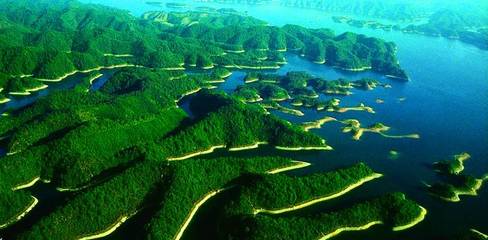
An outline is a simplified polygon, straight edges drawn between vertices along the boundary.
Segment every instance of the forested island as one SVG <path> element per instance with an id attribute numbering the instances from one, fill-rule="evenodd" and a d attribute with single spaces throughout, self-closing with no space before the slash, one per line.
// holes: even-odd
<path id="1" fill-rule="evenodd" d="M 397 79 L 408 80 L 408 76 L 398 64 L 395 44 L 353 33 L 336 34 L 326 29 L 310 29 L 293 25 L 269 26 L 265 22 L 224 9 L 211 12 L 149 12 L 138 18 L 125 11 L 69 0 L 39 0 L 34 4 L 27 0 L 0 0 L 0 104 L 31 95 L 76 76 L 77 80 L 73 87 L 51 91 L 24 106 L 5 109 L 0 118 L 1 147 L 7 154 L 0 157 L 0 238 L 17 239 L 93 239 L 107 237 L 127 225 L 141 229 L 143 239 L 181 239 L 200 208 L 213 197 L 225 191 L 237 191 L 237 199 L 228 199 L 216 221 L 223 224 L 237 223 L 220 235 L 238 238 L 267 239 L 278 231 L 287 239 L 328 238 L 345 231 L 362 229 L 382 223 L 396 230 L 404 230 L 421 222 L 427 211 L 400 192 L 373 197 L 334 211 L 290 218 L 280 215 L 339 197 L 383 176 L 362 162 L 332 170 L 295 176 L 286 172 L 307 167 L 312 164 L 284 156 L 290 151 L 333 151 L 327 141 L 303 126 L 286 121 L 268 112 L 270 107 L 300 115 L 300 111 L 278 104 L 293 97 L 293 105 L 343 113 L 356 110 L 374 113 L 372 108 L 361 104 L 356 107 L 340 107 L 338 98 L 318 102 L 317 95 L 346 96 L 353 89 L 367 90 L 389 86 L 375 79 L 365 78 L 353 81 L 342 79 L 328 81 L 303 72 L 290 72 L 285 75 L 266 74 L 257 70 L 277 69 L 286 63 L 286 52 L 300 55 L 310 61 L 352 71 L 371 70 Z M 235 69 L 249 70 L 245 84 L 232 95 L 215 89 L 217 84 L 225 82 Z M 253 156 L 233 156 L 232 152 L 259 148 L 266 148 L 266 153 Z M 56 194 L 40 197 L 33 189 L 40 186 Z M 135 224 L 130 221 L 142 214 L 149 216 Z M 191 97 L 187 108 L 180 103 Z M 108 80 L 99 85 L 98 80 L 109 76 Z M 51 197 L 55 200 L 47 209 Z M 316 122 L 319 126 L 329 120 Z"/>
<path id="2" fill-rule="evenodd" d="M 401 26 L 400 24 L 384 23 L 377 20 L 361 20 L 346 16 L 333 16 L 332 18 L 334 22 L 347 24 L 354 27 L 362 28 L 381 29 L 385 31 L 399 31 L 410 34 L 420 34 L 435 37 L 444 37 L 450 39 L 456 39 L 484 50 L 488 50 L 488 18 L 483 10 L 465 11 L 450 9 L 446 9 L 437 11 L 428 17 L 427 22 L 418 23 L 414 22 L 405 26 Z"/>
<path id="3" fill-rule="evenodd" d="M 293 25 L 288 25 L 280 28 L 268 26 L 262 21 L 232 13 L 216 13 L 210 14 L 198 12 L 177 13 L 151 12 L 143 15 L 142 19 L 132 16 L 125 12 L 94 5 L 82 5 L 75 1 L 59 1 L 53 5 L 41 0 L 35 9 L 28 3 L 24 1 L 4 1 L 0 9 L 3 14 L 1 21 L 3 35 L 10 37 L 1 39 L 0 86 L 4 93 L 27 93 L 39 90 L 45 86 L 36 80 L 47 82 L 61 81 L 68 76 L 81 72 L 90 72 L 106 68 L 116 68 L 134 66 L 172 70 L 182 70 L 186 68 L 197 68 L 206 69 L 218 66 L 231 69 L 275 69 L 284 63 L 283 51 L 288 51 L 303 55 L 310 60 L 352 70 L 366 68 L 407 80 L 407 76 L 397 63 L 394 44 L 377 39 L 351 33 L 336 35 L 328 29 L 308 29 Z M 43 15 L 46 10 L 54 14 Z M 364 50 L 370 54 L 364 55 Z"/>
<path id="4" fill-rule="evenodd" d="M 483 182 L 488 179 L 488 174 L 480 178 L 473 177 L 464 173 L 464 161 L 468 160 L 471 156 L 465 152 L 453 156 L 452 160 L 446 160 L 434 163 L 433 167 L 438 173 L 444 177 L 444 181 L 435 183 L 431 185 L 427 184 L 427 188 L 429 192 L 443 200 L 451 202 L 461 202 L 460 195 L 467 195 L 476 196 L 478 191 L 482 186 Z"/>

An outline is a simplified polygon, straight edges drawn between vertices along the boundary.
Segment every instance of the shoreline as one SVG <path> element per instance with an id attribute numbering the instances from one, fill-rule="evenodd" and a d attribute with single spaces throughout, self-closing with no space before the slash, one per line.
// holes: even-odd
<path id="1" fill-rule="evenodd" d="M 34 179 L 27 183 L 18 185 L 14 187 L 10 190 L 15 191 L 22 189 L 28 188 L 33 186 L 40 180 L 41 180 L 40 176 L 39 176 L 35 178 Z"/>
<path id="2" fill-rule="evenodd" d="M 180 227 L 177 233 L 173 239 L 178 240 L 182 237 L 184 232 L 189 225 L 194 216 L 201 206 L 207 201 L 216 195 L 221 192 L 229 189 L 233 187 L 234 186 L 230 186 L 230 187 L 223 188 L 212 191 L 204 195 L 202 199 L 197 202 L 192 208 L 190 212 L 187 216 L 183 223 Z"/>
<path id="3" fill-rule="evenodd" d="M 42 84 L 44 85 L 38 86 L 40 87 L 35 87 L 22 90 L 24 91 L 22 92 L 11 92 L 7 93 L 10 95 L 17 96 L 26 96 L 31 95 L 32 92 L 34 92 L 42 90 L 48 88 L 48 85 Z"/>
<path id="4" fill-rule="evenodd" d="M 379 134 L 384 137 L 389 138 L 399 139 L 404 138 L 416 139 L 420 139 L 420 135 L 418 134 L 414 134 L 398 135 L 389 135 L 382 132 L 376 132 Z"/>
<path id="5" fill-rule="evenodd" d="M 104 75 L 100 73 L 95 76 L 89 79 L 89 82 L 90 86 L 94 84 L 92 83 L 99 78 L 103 76 Z"/>
<path id="6" fill-rule="evenodd" d="M 265 141 L 261 142 L 257 142 L 251 145 L 238 147 L 233 147 L 228 149 L 228 151 L 240 151 L 245 150 L 254 149 L 259 147 L 259 145 L 264 145 L 269 143 Z"/>
<path id="7" fill-rule="evenodd" d="M 275 148 L 279 150 L 289 151 L 293 151 L 310 150 L 324 150 L 329 151 L 334 149 L 330 146 L 326 145 L 327 146 L 323 146 L 307 147 L 289 147 L 275 146 Z"/>
<path id="8" fill-rule="evenodd" d="M 175 103 L 177 103 L 183 99 L 185 97 L 196 93 L 200 91 L 201 90 L 203 89 L 200 86 L 199 88 L 192 90 L 189 91 L 182 94 L 179 98 L 175 100 Z"/>
<path id="9" fill-rule="evenodd" d="M 293 161 L 291 162 L 296 164 L 289 166 L 275 169 L 269 170 L 265 173 L 270 174 L 275 174 L 279 173 L 293 170 L 303 168 L 305 168 L 311 165 L 312 164 L 308 162 L 298 161 Z"/>
<path id="10" fill-rule="evenodd" d="M 370 66 L 361 67 L 357 68 L 347 68 L 339 66 L 333 66 L 333 68 L 337 68 L 345 71 L 358 72 L 370 70 L 372 70 L 372 67 Z"/>
<path id="11" fill-rule="evenodd" d="M 485 239 L 488 239 L 488 235 L 481 232 L 475 229 L 470 229 L 470 231 L 476 234 Z"/>
<path id="12" fill-rule="evenodd" d="M 427 215 L 427 211 L 424 207 L 420 206 L 419 207 L 421 208 L 421 212 L 419 215 L 419 216 L 409 223 L 401 226 L 397 226 L 393 228 L 393 231 L 400 231 L 408 229 L 414 226 L 423 221 L 426 215 Z"/>
<path id="13" fill-rule="evenodd" d="M 258 70 L 266 70 L 268 69 L 275 70 L 280 68 L 280 66 L 255 66 L 237 65 L 225 65 L 224 68 L 234 68 L 241 69 Z"/>
<path id="14" fill-rule="evenodd" d="M 118 54 L 107 53 L 103 54 L 103 56 L 107 56 L 119 58 L 126 57 L 133 57 L 133 55 L 131 54 Z"/>
<path id="15" fill-rule="evenodd" d="M 3 98 L 1 99 L 0 100 L 0 104 L 4 104 L 9 102 L 12 100 L 8 98 Z"/>
<path id="16" fill-rule="evenodd" d="M 68 188 L 56 187 L 56 190 L 59 192 L 76 192 L 87 188 L 91 186 L 89 185 L 84 186 L 75 188 Z"/>
<path id="17" fill-rule="evenodd" d="M 409 79 L 407 78 L 400 77 L 392 75 L 385 75 L 385 77 L 393 79 L 397 79 L 407 81 L 409 81 Z"/>
<path id="18" fill-rule="evenodd" d="M 60 82 L 69 77 L 75 74 L 80 73 L 89 73 L 94 71 L 98 71 L 104 69 L 111 69 L 129 67 L 134 67 L 137 65 L 127 63 L 126 64 L 122 64 L 107 66 L 101 66 L 89 69 L 83 70 L 75 70 L 64 75 L 60 77 L 52 79 L 35 78 L 39 81 L 44 82 Z"/>
<path id="19" fill-rule="evenodd" d="M 327 116 L 325 117 L 312 122 L 306 122 L 302 124 L 303 130 L 307 132 L 311 129 L 320 129 L 322 126 L 323 125 L 328 122 L 332 122 L 337 121 L 337 119 L 332 117 Z"/>
<path id="20" fill-rule="evenodd" d="M 111 226 L 106 230 L 99 233 L 89 235 L 84 237 L 78 238 L 78 240 L 87 240 L 96 239 L 108 236 L 109 235 L 115 231 L 118 228 L 126 221 L 131 217 L 135 215 L 139 211 L 137 211 L 132 214 L 127 216 L 118 217 L 120 218 Z"/>
<path id="21" fill-rule="evenodd" d="M 359 187 L 368 182 L 381 177 L 384 175 L 378 173 L 374 173 L 367 177 L 363 178 L 356 182 L 348 186 L 342 190 L 333 194 L 306 201 L 290 207 L 278 209 L 271 210 L 265 209 L 254 209 L 254 215 L 261 213 L 274 214 L 279 214 L 287 212 L 293 211 L 307 207 L 315 204 L 321 202 L 330 200 L 341 196 Z"/>
<path id="22" fill-rule="evenodd" d="M 373 221 L 371 222 L 366 224 L 358 227 L 343 227 L 339 228 L 334 231 L 319 238 L 319 240 L 326 240 L 336 236 L 343 232 L 348 231 L 359 231 L 366 230 L 375 225 L 383 224 L 383 222 L 381 221 Z"/>
<path id="23" fill-rule="evenodd" d="M 219 77 L 224 79 L 230 77 L 233 73 L 234 72 L 230 72 L 221 76 L 219 76 Z M 225 83 L 225 80 L 224 81 Z"/>
<path id="24" fill-rule="evenodd" d="M 33 202 L 22 212 L 4 224 L 0 225 L 0 229 L 2 229 L 8 227 L 8 226 L 17 222 L 23 218 L 25 216 L 37 205 L 39 201 L 36 197 L 32 196 L 31 197 L 33 200 Z"/>
<path id="25" fill-rule="evenodd" d="M 372 107 L 366 106 L 363 104 L 358 105 L 360 106 L 354 107 L 342 107 L 337 110 L 338 113 L 344 113 L 350 111 L 366 111 L 366 112 L 374 114 L 375 112 L 373 108 Z"/>
<path id="26" fill-rule="evenodd" d="M 224 148 L 227 146 L 225 145 L 216 145 L 218 146 L 213 146 L 206 150 L 204 150 L 192 153 L 178 157 L 170 157 L 166 159 L 169 161 L 176 161 L 183 160 L 197 156 L 207 154 L 212 153 L 215 149 Z"/>

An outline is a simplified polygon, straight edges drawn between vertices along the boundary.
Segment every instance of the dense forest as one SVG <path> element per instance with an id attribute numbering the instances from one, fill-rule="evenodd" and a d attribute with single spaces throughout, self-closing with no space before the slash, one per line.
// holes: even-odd
<path id="1" fill-rule="evenodd" d="M 238 197 L 232 202 L 232 206 L 227 207 L 225 213 L 227 216 L 246 214 L 253 214 L 260 209 L 273 211 L 292 207 L 318 199 L 332 196 L 343 191 L 349 187 L 361 183 L 364 179 L 381 177 L 381 175 L 376 173 L 364 163 L 360 163 L 350 167 L 336 170 L 331 172 L 319 173 L 298 177 L 279 174 L 259 176 L 254 180 L 244 184 L 240 187 Z"/>
<path id="2" fill-rule="evenodd" d="M 277 156 L 282 152 L 271 150 L 262 156 L 248 157 L 227 156 L 232 149 L 242 150 L 257 144 L 268 144 L 270 149 L 287 150 L 331 150 L 326 141 L 317 135 L 267 112 L 265 104 L 275 107 L 277 101 L 291 97 L 301 100 L 304 106 L 338 109 L 338 101 L 315 102 L 318 93 L 344 94 L 345 89 L 355 88 L 367 90 L 383 85 L 373 78 L 350 81 L 341 79 L 327 83 L 304 72 L 290 72 L 283 76 L 268 74 L 250 73 L 246 78 L 249 83 L 231 95 L 211 89 L 231 74 L 232 69 L 275 69 L 286 63 L 285 52 L 298 54 L 312 61 L 354 71 L 367 69 L 406 80 L 408 75 L 398 66 L 394 43 L 351 33 L 336 35 L 328 29 L 309 29 L 293 25 L 274 27 L 256 19 L 238 14 L 230 10 L 222 10 L 209 14 L 198 12 L 174 13 L 150 12 L 138 18 L 125 11 L 68 0 L 39 0 L 34 4 L 28 0 L 0 0 L 0 103 L 15 95 L 29 95 L 76 74 L 80 76 L 79 84 L 71 88 L 54 91 L 21 108 L 7 110 L 0 118 L 1 148 L 7 151 L 0 159 L 0 237 L 19 239 L 90 239 L 107 235 L 133 217 L 148 209 L 152 211 L 146 220 L 139 222 L 144 231 L 143 239 L 179 239 L 200 206 L 211 197 L 227 189 L 236 189 L 241 200 L 268 209 L 286 207 L 349 190 L 380 176 L 363 163 L 330 172 L 293 176 L 280 172 L 305 167 L 311 164 Z M 305 216 L 294 219 L 261 215 L 254 217 L 248 205 L 235 205 L 234 214 L 229 210 L 222 220 L 251 217 L 251 231 L 243 235 L 258 239 L 270 236 L 267 227 L 286 226 L 295 220 L 300 224 L 311 223 L 309 231 L 327 231 L 347 223 L 354 224 L 366 221 L 382 221 L 389 226 L 406 224 L 419 215 L 419 206 L 399 193 L 370 200 L 337 212 L 321 213 L 316 217 Z M 40 186 L 67 197 L 62 202 L 41 210 L 31 219 L 31 210 L 39 210 L 36 187 Z M 108 82 L 92 90 L 93 80 L 105 74 L 104 69 L 113 69 Z M 209 153 L 216 147 L 224 148 L 222 155 L 194 156 Z M 242 101 L 262 97 L 269 101 L 259 105 Z M 228 235 L 248 225 L 248 221 L 232 227 Z M 179 103 L 187 97 L 192 99 L 188 107 L 192 114 Z M 287 228 L 283 236 L 293 238 L 292 228 Z"/>
<path id="3" fill-rule="evenodd" d="M 243 68 L 256 69 L 277 68 L 285 61 L 282 52 L 288 50 L 303 55 L 311 60 L 347 69 L 370 68 L 378 72 L 403 78 L 407 76 L 397 63 L 393 44 L 377 39 L 351 33 L 336 36 L 331 31 L 324 29 L 308 29 L 291 25 L 280 28 L 267 26 L 262 21 L 249 17 L 245 17 L 232 12 L 205 14 L 199 12 L 177 13 L 154 12 L 145 14 L 141 19 L 122 11 L 95 5 L 85 5 L 73 0 L 39 1 L 35 8 L 27 1 L 2 0 L 0 6 L 1 39 L 0 78 L 0 87 L 7 93 L 30 93 L 44 86 L 36 81 L 60 81 L 65 77 L 78 72 L 90 72 L 101 68 L 131 66 L 136 65 L 150 68 L 179 69 L 195 67 L 205 69 L 211 68 L 217 65 L 228 68 Z M 44 14 L 47 10 L 51 14 Z"/>
<path id="4" fill-rule="evenodd" d="M 275 216 L 263 214 L 254 215 L 245 215 L 227 220 L 227 228 L 222 229 L 221 233 L 224 238 L 241 239 L 269 239 L 279 233 L 281 238 L 286 239 L 318 239 L 332 233 L 338 229 L 348 227 L 361 229 L 361 227 L 371 224 L 385 224 L 392 228 L 405 225 L 415 220 L 422 215 L 423 209 L 413 201 L 405 198 L 404 194 L 398 193 L 393 193 L 359 203 L 348 208 L 326 213 L 310 214 L 294 216 Z"/>
<path id="5" fill-rule="evenodd" d="M 443 200 L 453 202 L 461 202 L 460 195 L 467 195 L 476 196 L 478 191 L 482 186 L 484 181 L 488 179 L 488 174 L 487 174 L 481 178 L 477 178 L 473 176 L 464 173 L 464 161 L 468 160 L 471 156 L 467 153 L 461 153 L 453 156 L 451 160 L 445 160 L 434 163 L 432 167 L 442 177 L 442 181 L 435 183 L 431 185 L 427 184 L 427 189 L 429 193 Z"/>

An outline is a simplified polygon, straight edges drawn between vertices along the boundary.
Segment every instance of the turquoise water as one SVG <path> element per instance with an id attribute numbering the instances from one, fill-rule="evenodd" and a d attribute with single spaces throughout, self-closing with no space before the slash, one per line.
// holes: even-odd
<path id="1" fill-rule="evenodd" d="M 305 110 L 306 116 L 300 117 L 274 112 L 278 116 L 296 123 L 313 120 L 326 116 L 332 116 L 340 119 L 357 118 L 365 125 L 380 122 L 392 127 L 391 134 L 420 133 L 421 139 L 387 139 L 375 134 L 365 133 L 360 141 L 353 141 L 350 135 L 341 133 L 341 126 L 336 123 L 328 123 L 321 129 L 313 131 L 326 139 L 335 150 L 328 152 L 281 152 L 265 147 L 255 150 L 231 154 L 246 156 L 279 154 L 311 162 L 312 167 L 293 172 L 298 175 L 318 171 L 326 171 L 363 161 L 377 171 L 385 174 L 384 178 L 371 182 L 344 196 L 304 211 L 327 211 L 347 206 L 352 203 L 387 192 L 398 191 L 406 193 L 408 197 L 417 201 L 429 211 L 426 220 L 410 230 L 394 234 L 384 227 L 375 227 L 370 230 L 353 233 L 345 233 L 334 239 L 413 239 L 429 239 L 445 237 L 473 227 L 483 232 L 488 232 L 488 223 L 485 219 L 488 212 L 488 187 L 483 187 L 477 197 L 463 197 L 460 203 L 448 203 L 429 196 L 423 188 L 423 182 L 432 183 L 440 179 L 429 167 L 431 163 L 465 151 L 473 156 L 466 164 L 466 172 L 480 177 L 488 171 L 488 52 L 454 40 L 367 29 L 355 28 L 331 21 L 330 16 L 315 10 L 300 10 L 281 7 L 223 5 L 219 4 L 207 4 L 216 7 L 233 7 L 277 26 L 290 23 L 315 28 L 330 28 L 337 32 L 351 31 L 395 42 L 398 46 L 398 56 L 400 63 L 412 80 L 407 83 L 396 82 L 371 72 L 351 73 L 312 63 L 294 55 L 288 55 L 288 64 L 276 72 L 280 74 L 296 70 L 303 70 L 326 79 L 373 77 L 392 85 L 392 89 L 378 88 L 372 91 L 355 90 L 353 95 L 341 98 L 343 106 L 354 106 L 362 102 L 374 108 L 377 113 L 353 112 L 335 114 Z M 197 216 L 187 236 L 208 236 L 208 228 L 202 227 L 212 221 L 212 214 L 220 205 L 217 199 L 212 201 Z M 165 9 L 148 5 L 144 1 L 124 0 L 99 0 L 86 2 L 97 2 L 129 10 L 137 16 L 148 10 Z M 238 85 L 243 83 L 244 72 L 235 72 L 227 81 L 218 87 L 230 93 Z M 132 229 L 125 225 L 111 238 L 123 238 L 128 236 Z M 389 150 L 397 150 L 401 156 L 395 160 L 388 159 Z M 230 154 L 223 150 L 207 157 Z M 145 221 L 143 216 L 141 221 L 128 222 L 141 226 Z M 9 104 L 24 104 L 25 98 Z M 377 97 L 385 100 L 383 104 L 376 104 Z M 48 94 L 41 90 L 38 95 Z M 102 85 L 107 79 L 99 80 Z M 70 80 L 59 84 L 69 84 Z"/>

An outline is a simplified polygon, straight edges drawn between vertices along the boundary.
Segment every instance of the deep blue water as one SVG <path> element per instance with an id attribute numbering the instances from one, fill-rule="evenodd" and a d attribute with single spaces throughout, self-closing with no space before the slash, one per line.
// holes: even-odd
<path id="1" fill-rule="evenodd" d="M 375 227 L 368 231 L 341 234 L 337 239 L 426 239 L 436 236 L 447 236 L 473 227 L 488 233 L 488 223 L 485 219 L 488 212 L 488 187 L 483 187 L 477 197 L 463 197 L 460 203 L 447 203 L 429 196 L 422 187 L 423 182 L 432 183 L 440 179 L 429 167 L 431 163 L 465 151 L 471 154 L 472 158 L 466 162 L 466 173 L 480 176 L 488 172 L 488 52 L 454 40 L 367 29 L 360 29 L 332 22 L 329 15 L 313 10 L 299 10 L 275 6 L 271 7 L 236 6 L 232 5 L 208 4 L 215 7 L 232 7 L 279 26 L 289 23 L 316 28 L 322 27 L 334 29 L 337 33 L 351 31 L 395 42 L 398 46 L 398 56 L 400 63 L 412 80 L 407 83 L 397 82 L 371 72 L 355 73 L 345 72 L 322 65 L 315 64 L 293 55 L 288 55 L 288 64 L 276 72 L 282 74 L 294 70 L 304 70 L 326 79 L 373 77 L 392 85 L 392 89 L 378 88 L 372 91 L 353 90 L 353 95 L 341 98 L 343 106 L 356 105 L 361 102 L 373 107 L 377 113 L 353 112 L 335 114 L 305 110 L 306 116 L 300 117 L 274 112 L 278 116 L 296 123 L 313 120 L 329 115 L 340 119 L 357 118 L 365 125 L 380 122 L 392 127 L 391 134 L 420 133 L 421 139 L 388 139 L 375 134 L 365 133 L 360 141 L 353 141 L 350 135 L 341 133 L 341 125 L 337 123 L 328 123 L 321 129 L 313 131 L 323 137 L 335 148 L 332 152 L 277 152 L 267 147 L 234 155 L 282 154 L 313 163 L 310 168 L 296 171 L 295 174 L 304 174 L 316 171 L 325 171 L 363 161 L 379 172 L 384 173 L 384 178 L 367 184 L 341 198 L 314 207 L 313 211 L 323 211 L 336 208 L 387 192 L 398 191 L 406 193 L 408 197 L 417 201 L 429 211 L 426 220 L 412 229 L 398 233 L 393 233 L 383 227 Z M 147 5 L 145 1 L 123 0 L 85 0 L 85 2 L 97 2 L 129 10 L 137 16 L 148 10 L 165 9 Z M 243 82 L 244 72 L 237 71 L 219 88 L 229 93 Z M 401 156 L 395 160 L 388 159 L 389 150 L 397 150 Z M 210 216 L 199 213 L 196 223 L 206 222 Z M 376 104 L 377 97 L 385 100 L 383 104 Z M 48 94 L 46 90 L 37 94 Z M 217 155 L 226 153 L 219 151 Z M 405 97 L 405 101 L 398 100 Z"/>

